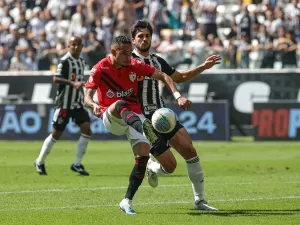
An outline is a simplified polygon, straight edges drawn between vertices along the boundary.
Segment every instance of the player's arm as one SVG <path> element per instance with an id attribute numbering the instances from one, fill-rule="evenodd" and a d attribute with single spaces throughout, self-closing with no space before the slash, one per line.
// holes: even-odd
<path id="1" fill-rule="evenodd" d="M 58 64 L 55 75 L 53 78 L 53 83 L 58 84 L 68 85 L 73 87 L 77 89 L 79 89 L 83 87 L 84 86 L 84 82 L 74 82 L 68 79 L 69 73 L 69 63 L 66 61 L 62 61 Z"/>
<path id="2" fill-rule="evenodd" d="M 171 76 L 174 82 L 179 83 L 183 83 L 190 80 L 194 79 L 196 76 L 200 74 L 204 71 L 211 68 L 215 65 L 220 64 L 221 57 L 217 55 L 211 55 L 213 56 L 209 56 L 204 63 L 192 69 L 183 71 L 175 71 Z"/>
<path id="3" fill-rule="evenodd" d="M 93 98 L 95 93 L 96 93 L 97 89 L 99 86 L 98 82 L 96 82 L 100 80 L 100 72 L 95 68 L 93 68 L 90 73 L 90 76 L 85 86 L 86 87 L 84 97 L 84 104 L 85 106 L 93 109 L 93 114 L 98 117 L 102 116 L 101 115 L 101 113 L 100 108 L 98 104 L 94 102 Z"/>
<path id="4" fill-rule="evenodd" d="M 183 109 L 187 109 L 191 106 L 191 102 L 187 99 L 183 97 L 182 97 L 180 93 L 176 87 L 176 85 L 172 79 L 171 77 L 164 73 L 159 70 L 155 69 L 154 73 L 152 74 L 151 78 L 162 81 L 166 86 L 173 94 L 173 95 L 176 100 L 179 107 Z"/>

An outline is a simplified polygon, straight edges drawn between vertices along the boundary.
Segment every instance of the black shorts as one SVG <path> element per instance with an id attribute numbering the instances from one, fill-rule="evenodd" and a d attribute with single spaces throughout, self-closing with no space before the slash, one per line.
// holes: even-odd
<path id="1" fill-rule="evenodd" d="M 70 119 L 71 118 L 79 127 L 82 123 L 89 122 L 90 122 L 90 118 L 88 113 L 85 109 L 81 108 L 69 110 L 57 108 L 55 108 L 53 118 L 53 123 L 52 121 L 53 127 L 53 128 L 60 131 L 64 131 Z"/>
<path id="2" fill-rule="evenodd" d="M 158 134 L 159 139 L 158 143 L 153 145 L 150 150 L 150 153 L 154 156 L 158 156 L 162 154 L 167 151 L 170 147 L 169 145 L 169 141 L 180 129 L 184 127 L 178 120 L 176 124 L 176 125 L 172 132 L 168 133 L 162 133 L 156 132 L 157 136 Z M 151 120 L 152 115 L 146 115 L 144 116 L 150 120 Z"/>

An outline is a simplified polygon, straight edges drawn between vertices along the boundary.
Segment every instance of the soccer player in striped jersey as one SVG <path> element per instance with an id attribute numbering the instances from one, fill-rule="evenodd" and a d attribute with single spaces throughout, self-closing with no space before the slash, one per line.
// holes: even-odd
<path id="1" fill-rule="evenodd" d="M 170 146 L 173 148 L 185 159 L 188 172 L 188 176 L 191 182 L 195 201 L 194 208 L 197 210 L 217 211 L 217 209 L 209 205 L 204 199 L 204 181 L 203 172 L 197 152 L 187 131 L 178 121 L 175 128 L 171 133 L 165 134 L 158 134 L 158 138 L 162 140 L 159 145 L 153 145 L 150 152 L 156 158 L 158 162 L 156 162 L 150 159 L 147 168 L 147 175 L 149 184 L 153 187 L 158 186 L 158 175 L 164 175 L 172 173 L 176 167 L 176 160 L 171 151 L 169 151 Z M 173 68 L 162 58 L 155 54 L 150 53 L 149 51 L 151 44 L 153 30 L 149 22 L 144 20 L 138 20 L 133 26 L 131 30 L 132 37 L 132 41 L 135 46 L 132 57 L 156 68 L 167 74 L 177 83 L 182 83 L 191 80 L 204 71 L 220 63 L 220 57 L 215 55 L 208 57 L 204 63 L 195 68 L 181 72 L 177 71 Z M 142 110 L 145 117 L 151 120 L 151 118 L 156 109 L 164 107 L 164 103 L 161 96 L 159 94 L 158 81 L 147 77 L 139 78 L 139 88 L 138 97 L 142 105 Z M 178 102 L 182 97 L 179 93 L 175 93 L 174 96 Z M 164 141 L 164 145 L 160 144 Z"/>
<path id="2" fill-rule="evenodd" d="M 55 143 L 59 140 L 70 118 L 80 127 L 81 134 L 78 142 L 76 155 L 74 163 L 71 166 L 71 170 L 78 173 L 83 176 L 89 176 L 89 173 L 86 171 L 81 163 L 83 156 L 85 153 L 91 136 L 90 123 L 90 118 L 87 111 L 84 109 L 83 98 L 84 74 L 85 62 L 80 56 L 83 45 L 80 37 L 75 36 L 70 38 L 69 43 L 69 52 L 62 57 L 57 67 L 57 70 L 53 79 L 53 83 L 58 84 L 58 88 L 55 101 L 55 108 L 53 118 L 53 132 L 45 139 L 39 155 L 34 164 L 37 171 L 40 175 L 47 175 L 45 164 L 46 157 L 50 152 Z"/>

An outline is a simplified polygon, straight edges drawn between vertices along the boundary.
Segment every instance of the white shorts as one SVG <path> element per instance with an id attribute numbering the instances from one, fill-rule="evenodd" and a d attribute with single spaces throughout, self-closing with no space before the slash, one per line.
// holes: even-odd
<path id="1" fill-rule="evenodd" d="M 146 137 L 144 135 L 137 131 L 133 128 L 126 124 L 124 120 L 115 117 L 110 113 L 108 109 L 104 112 L 103 117 L 103 122 L 104 126 L 107 130 L 109 132 L 117 136 L 126 135 L 130 143 L 132 148 L 137 144 L 140 143 L 148 143 L 150 146 L 150 143 Z M 143 114 L 135 114 L 143 121 L 145 118 Z"/>

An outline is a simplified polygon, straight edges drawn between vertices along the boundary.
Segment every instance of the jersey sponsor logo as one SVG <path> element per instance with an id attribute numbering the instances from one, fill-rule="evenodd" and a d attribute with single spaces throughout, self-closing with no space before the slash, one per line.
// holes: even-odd
<path id="1" fill-rule="evenodd" d="M 137 79 L 137 81 L 150 80 L 155 80 L 153 78 L 145 76 L 138 76 Z"/>
<path id="2" fill-rule="evenodd" d="M 100 67 L 101 69 L 108 70 L 110 68 L 108 67 Z"/>
<path id="3" fill-rule="evenodd" d="M 129 78 L 133 83 L 135 81 L 136 77 L 136 73 L 132 72 L 130 72 L 129 74 Z"/>
<path id="4" fill-rule="evenodd" d="M 116 92 L 117 97 L 126 97 L 132 95 L 133 91 L 133 88 L 131 88 L 126 91 Z"/>
<path id="5" fill-rule="evenodd" d="M 126 90 L 128 91 L 114 92 L 110 89 L 107 91 L 106 96 L 110 98 L 116 97 L 119 98 L 124 97 L 131 96 L 133 92 L 133 88 L 129 88 L 131 89 Z"/>
<path id="6" fill-rule="evenodd" d="M 91 83 L 93 82 L 93 77 L 91 75 L 88 80 L 90 84 Z"/>
<path id="7" fill-rule="evenodd" d="M 157 105 L 151 104 L 152 105 L 145 106 L 144 109 L 146 111 L 155 111 L 157 109 Z"/>
<path id="8" fill-rule="evenodd" d="M 109 89 L 106 94 L 108 96 L 106 97 L 113 98 L 115 96 L 114 92 L 110 89 Z"/>

